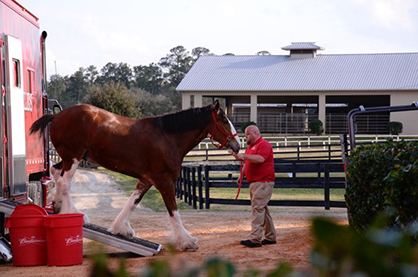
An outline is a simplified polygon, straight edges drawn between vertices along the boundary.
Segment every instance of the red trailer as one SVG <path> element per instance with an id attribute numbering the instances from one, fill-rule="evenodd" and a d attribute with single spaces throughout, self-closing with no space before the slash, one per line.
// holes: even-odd
<path id="1" fill-rule="evenodd" d="M 43 176 L 48 176 L 49 166 L 48 144 L 46 139 L 28 135 L 28 131 L 32 123 L 48 111 L 48 100 L 46 92 L 45 47 L 46 32 L 40 33 L 38 18 L 14 0 L 0 0 L 0 58 L 2 101 L 0 108 L 0 136 L 2 140 L 0 147 L 0 160 L 1 166 L 0 175 L 0 197 L 23 203 L 30 201 L 42 206 L 46 204 L 42 185 L 46 180 Z"/>
<path id="2" fill-rule="evenodd" d="M 45 46 L 46 32 L 40 32 L 38 18 L 14 0 L 0 0 L 0 68 L 2 99 L 0 107 L 0 136 L 3 143 L 0 144 L 0 258 L 9 262 L 11 258 L 10 247 L 4 237 L 5 233 L 4 225 L 5 215 L 10 215 L 17 205 L 30 202 L 46 208 L 51 201 L 47 197 L 54 184 L 49 178 L 49 137 L 47 133 L 42 137 L 29 135 L 29 129 L 33 122 L 48 112 L 48 99 L 46 91 L 46 71 Z M 105 228 L 91 224 L 86 224 L 83 229 L 83 236 L 144 256 L 155 255 L 161 250 L 162 245 L 137 238 L 129 239 L 114 235 L 109 232 Z M 56 102 L 51 105 L 54 111 L 61 106 Z"/>

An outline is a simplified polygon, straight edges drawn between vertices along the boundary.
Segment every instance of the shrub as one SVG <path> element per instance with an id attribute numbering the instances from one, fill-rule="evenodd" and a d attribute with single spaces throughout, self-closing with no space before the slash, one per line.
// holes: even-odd
<path id="1" fill-rule="evenodd" d="M 253 125 L 258 125 L 254 122 L 252 121 L 249 121 L 242 123 L 240 128 L 241 128 L 242 133 L 245 133 L 245 130 L 248 126 Z"/>
<path id="2" fill-rule="evenodd" d="M 399 135 L 403 130 L 403 124 L 401 122 L 393 121 L 388 123 L 388 130 L 389 134 L 394 135 Z"/>
<path id="3" fill-rule="evenodd" d="M 351 229 L 339 225 L 327 219 L 322 219 L 318 218 L 314 219 L 311 227 L 314 245 L 311 255 L 311 265 L 317 270 L 319 274 L 314 276 L 403 276 L 417 276 L 418 268 L 416 261 L 417 248 L 411 244 L 412 237 L 410 233 L 397 230 L 388 230 L 382 227 L 382 221 L 386 220 L 385 216 L 381 214 L 368 230 L 364 234 L 360 234 Z"/>
<path id="4" fill-rule="evenodd" d="M 321 135 L 324 131 L 323 124 L 321 120 L 314 120 L 309 123 L 309 128 L 310 132 L 315 134 L 317 135 Z"/>
<path id="5" fill-rule="evenodd" d="M 403 141 L 399 142 L 395 142 L 390 138 L 384 143 L 377 143 L 372 145 L 360 146 L 351 152 L 350 157 L 350 162 L 347 168 L 346 174 L 347 184 L 345 198 L 349 216 L 349 220 L 350 226 L 360 232 L 364 232 L 376 217 L 378 213 L 386 210 L 391 211 L 387 224 L 389 226 L 405 227 L 410 223 L 418 219 L 418 172 L 417 168 L 418 154 L 418 141 L 408 142 Z"/>

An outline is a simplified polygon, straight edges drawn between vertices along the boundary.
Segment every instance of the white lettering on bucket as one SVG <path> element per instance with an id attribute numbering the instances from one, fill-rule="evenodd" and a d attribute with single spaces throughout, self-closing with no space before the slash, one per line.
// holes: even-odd
<path id="1" fill-rule="evenodd" d="M 46 239 L 42 237 L 38 238 L 34 236 L 30 237 L 24 237 L 19 239 L 20 245 L 21 246 L 23 246 L 31 244 L 36 244 L 41 245 L 45 243 L 46 241 Z"/>
<path id="2" fill-rule="evenodd" d="M 75 237 L 73 236 L 65 239 L 66 243 L 66 246 L 74 245 L 75 244 L 84 242 L 83 241 L 83 237 L 79 235 L 78 235 Z"/>

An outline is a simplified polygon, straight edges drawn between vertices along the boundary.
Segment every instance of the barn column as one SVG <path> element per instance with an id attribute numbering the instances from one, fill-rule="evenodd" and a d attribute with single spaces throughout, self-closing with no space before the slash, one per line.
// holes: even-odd
<path id="1" fill-rule="evenodd" d="M 250 121 L 252 121 L 257 123 L 257 95 L 255 94 L 251 94 L 251 99 L 250 116 Z"/>
<path id="2" fill-rule="evenodd" d="M 203 99 L 202 94 L 198 93 L 199 94 L 195 94 L 194 97 L 194 107 L 202 107 L 203 105 Z"/>
<path id="3" fill-rule="evenodd" d="M 182 108 L 183 110 L 191 108 L 190 107 L 190 94 L 188 93 L 183 92 L 182 95 Z"/>
<path id="4" fill-rule="evenodd" d="M 318 118 L 323 124 L 324 130 L 324 134 L 326 131 L 326 95 L 324 94 L 319 94 L 318 97 Z"/>

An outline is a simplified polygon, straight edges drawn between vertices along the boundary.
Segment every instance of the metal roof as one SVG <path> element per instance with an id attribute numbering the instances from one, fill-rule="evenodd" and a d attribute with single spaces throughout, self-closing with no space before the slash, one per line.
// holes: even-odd
<path id="1" fill-rule="evenodd" d="M 418 53 L 394 53 L 392 54 L 355 54 L 323 55 L 307 58 L 292 58 L 287 55 L 273 55 L 261 56 L 257 55 L 245 56 L 204 56 L 200 57 L 178 86 L 177 91 L 335 91 L 358 90 L 418 90 Z"/>

